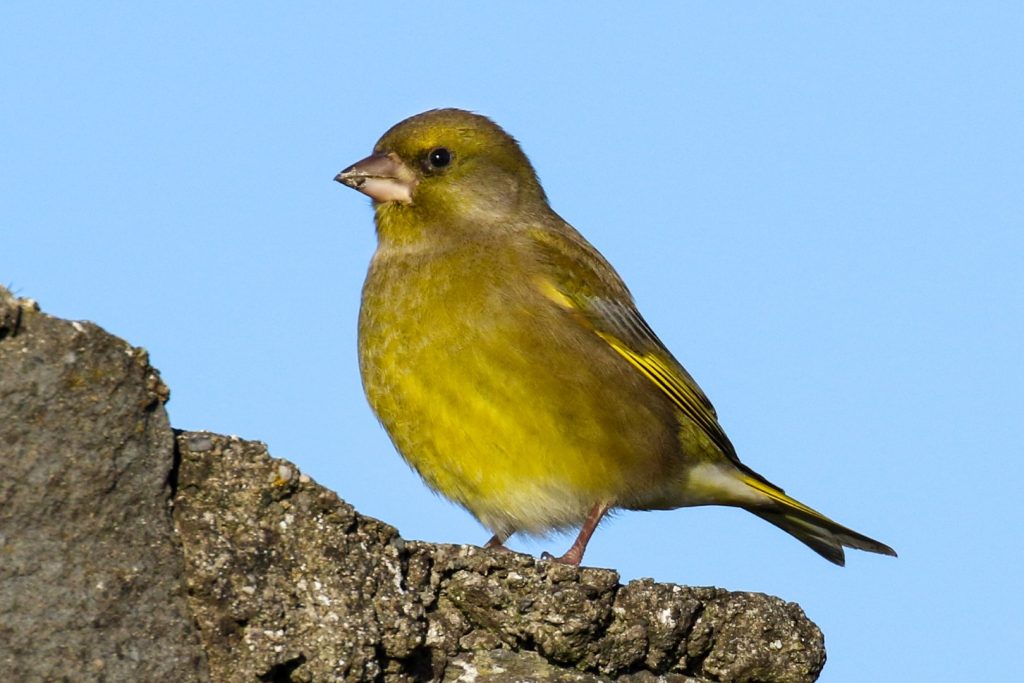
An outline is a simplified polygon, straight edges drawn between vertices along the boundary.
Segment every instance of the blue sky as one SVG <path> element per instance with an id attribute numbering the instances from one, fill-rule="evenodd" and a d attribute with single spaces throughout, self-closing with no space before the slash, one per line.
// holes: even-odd
<path id="1" fill-rule="evenodd" d="M 56 3 L 4 3 L 0 10 L 0 281 L 57 316 L 94 321 L 148 351 L 173 391 L 168 408 L 174 425 L 259 439 L 365 512 L 392 523 L 408 538 L 479 544 L 489 536 L 469 515 L 430 493 L 394 451 L 363 400 L 356 364 L 355 331 L 360 285 L 375 242 L 369 201 L 331 181 L 337 171 L 367 154 L 382 131 L 402 118 L 437 106 L 459 106 L 490 115 L 519 139 L 536 166 L 554 207 L 616 264 L 653 328 L 701 383 L 745 462 L 809 505 L 898 549 L 899 560 L 850 552 L 846 569 L 832 566 L 778 530 L 742 511 L 720 508 L 621 514 L 598 530 L 585 560 L 635 578 L 767 592 L 801 604 L 825 632 L 830 659 L 821 680 L 1009 680 L 1020 673 L 1014 657 L 1024 628 L 1020 590 L 1022 365 L 1024 330 L 1024 6 L 1019 3 L 680 3 L 483 6 L 477 3 Z M 530 553 L 565 550 L 571 537 L 513 544 Z"/>

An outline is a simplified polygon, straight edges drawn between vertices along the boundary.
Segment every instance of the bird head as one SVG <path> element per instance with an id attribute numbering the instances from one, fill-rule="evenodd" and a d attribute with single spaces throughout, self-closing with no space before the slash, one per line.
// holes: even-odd
<path id="1" fill-rule="evenodd" d="M 437 109 L 418 114 L 395 125 L 380 138 L 371 155 L 348 167 L 336 176 L 336 180 L 373 198 L 379 228 L 382 221 L 398 218 L 403 221 L 442 223 L 448 226 L 462 222 L 478 225 L 546 204 L 546 198 L 532 166 L 515 139 L 487 117 L 457 109 Z"/>

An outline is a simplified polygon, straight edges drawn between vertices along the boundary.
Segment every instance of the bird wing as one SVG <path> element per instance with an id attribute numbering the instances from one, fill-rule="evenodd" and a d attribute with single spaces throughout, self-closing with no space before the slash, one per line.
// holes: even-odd
<path id="1" fill-rule="evenodd" d="M 693 378 L 672 355 L 639 313 L 627 288 L 610 265 L 580 234 L 566 224 L 569 230 L 538 230 L 532 236 L 539 249 L 540 259 L 548 266 L 538 283 L 545 295 L 559 305 L 576 313 L 577 318 L 656 386 L 735 464 L 747 470 L 739 461 L 734 448 L 719 424 L 714 407 Z"/>

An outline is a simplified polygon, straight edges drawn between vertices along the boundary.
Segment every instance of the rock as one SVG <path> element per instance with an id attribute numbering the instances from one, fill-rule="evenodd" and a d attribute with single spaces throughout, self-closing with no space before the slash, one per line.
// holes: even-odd
<path id="1" fill-rule="evenodd" d="M 571 567 L 511 552 L 403 541 L 392 527 L 364 516 L 299 472 L 290 462 L 271 458 L 262 444 L 206 433 L 182 433 L 177 437 L 181 460 L 175 518 L 188 566 L 189 591 L 214 680 L 233 681 L 271 680 L 285 672 L 295 681 L 347 680 L 544 681 L 812 681 L 824 662 L 822 635 L 797 606 L 766 595 L 634 581 L 622 587 L 614 570 Z"/>
<path id="2" fill-rule="evenodd" d="M 178 437 L 181 460 L 174 517 L 186 559 L 190 597 L 214 681 L 296 680 L 379 680 L 397 661 L 416 669 L 427 632 L 422 603 L 404 584 L 402 542 L 393 528 L 358 514 L 333 493 L 314 484 L 290 463 L 269 458 L 263 444 L 201 433 L 185 433 Z"/>
<path id="3" fill-rule="evenodd" d="M 613 570 L 570 567 L 510 552 L 404 541 L 393 527 L 362 515 L 286 461 L 272 458 L 262 443 L 200 432 L 172 433 L 162 406 L 168 394 L 144 354 L 92 325 L 55 320 L 0 291 L 0 460 L 7 475 L 0 484 L 0 660 L 16 680 L 331 681 L 518 681 L 666 683 L 709 681 L 815 681 L 825 659 L 822 635 L 797 606 L 766 595 L 635 581 L 623 586 Z"/>
<path id="4" fill-rule="evenodd" d="M 14 299 L 0 287 L 0 633 L 0 665 L 9 679 L 20 681 L 208 681 L 204 658 L 184 592 L 183 561 L 170 516 L 171 489 L 167 480 L 173 466 L 173 437 L 163 405 L 169 394 L 144 352 L 88 323 L 68 322 L 42 314 L 32 301 Z"/>

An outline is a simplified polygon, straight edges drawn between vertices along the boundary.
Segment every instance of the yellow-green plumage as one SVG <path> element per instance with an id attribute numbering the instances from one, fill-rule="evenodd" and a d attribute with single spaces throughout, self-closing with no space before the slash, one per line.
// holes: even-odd
<path id="1" fill-rule="evenodd" d="M 741 505 L 789 532 L 835 563 L 843 563 L 842 545 L 893 555 L 891 548 L 841 526 L 793 500 L 740 463 L 704 393 L 646 325 L 617 273 L 583 237 L 551 210 L 530 163 L 514 140 L 485 117 L 452 109 L 427 112 L 397 124 L 380 139 L 371 156 L 340 173 L 337 179 L 373 197 L 379 243 L 364 286 L 359 325 L 360 368 L 368 400 L 400 452 L 432 488 L 465 507 L 495 534 L 494 545 L 516 532 L 537 533 L 583 525 L 580 538 L 563 560 L 579 563 L 591 532 L 607 508 L 658 509 L 707 504 Z"/>

